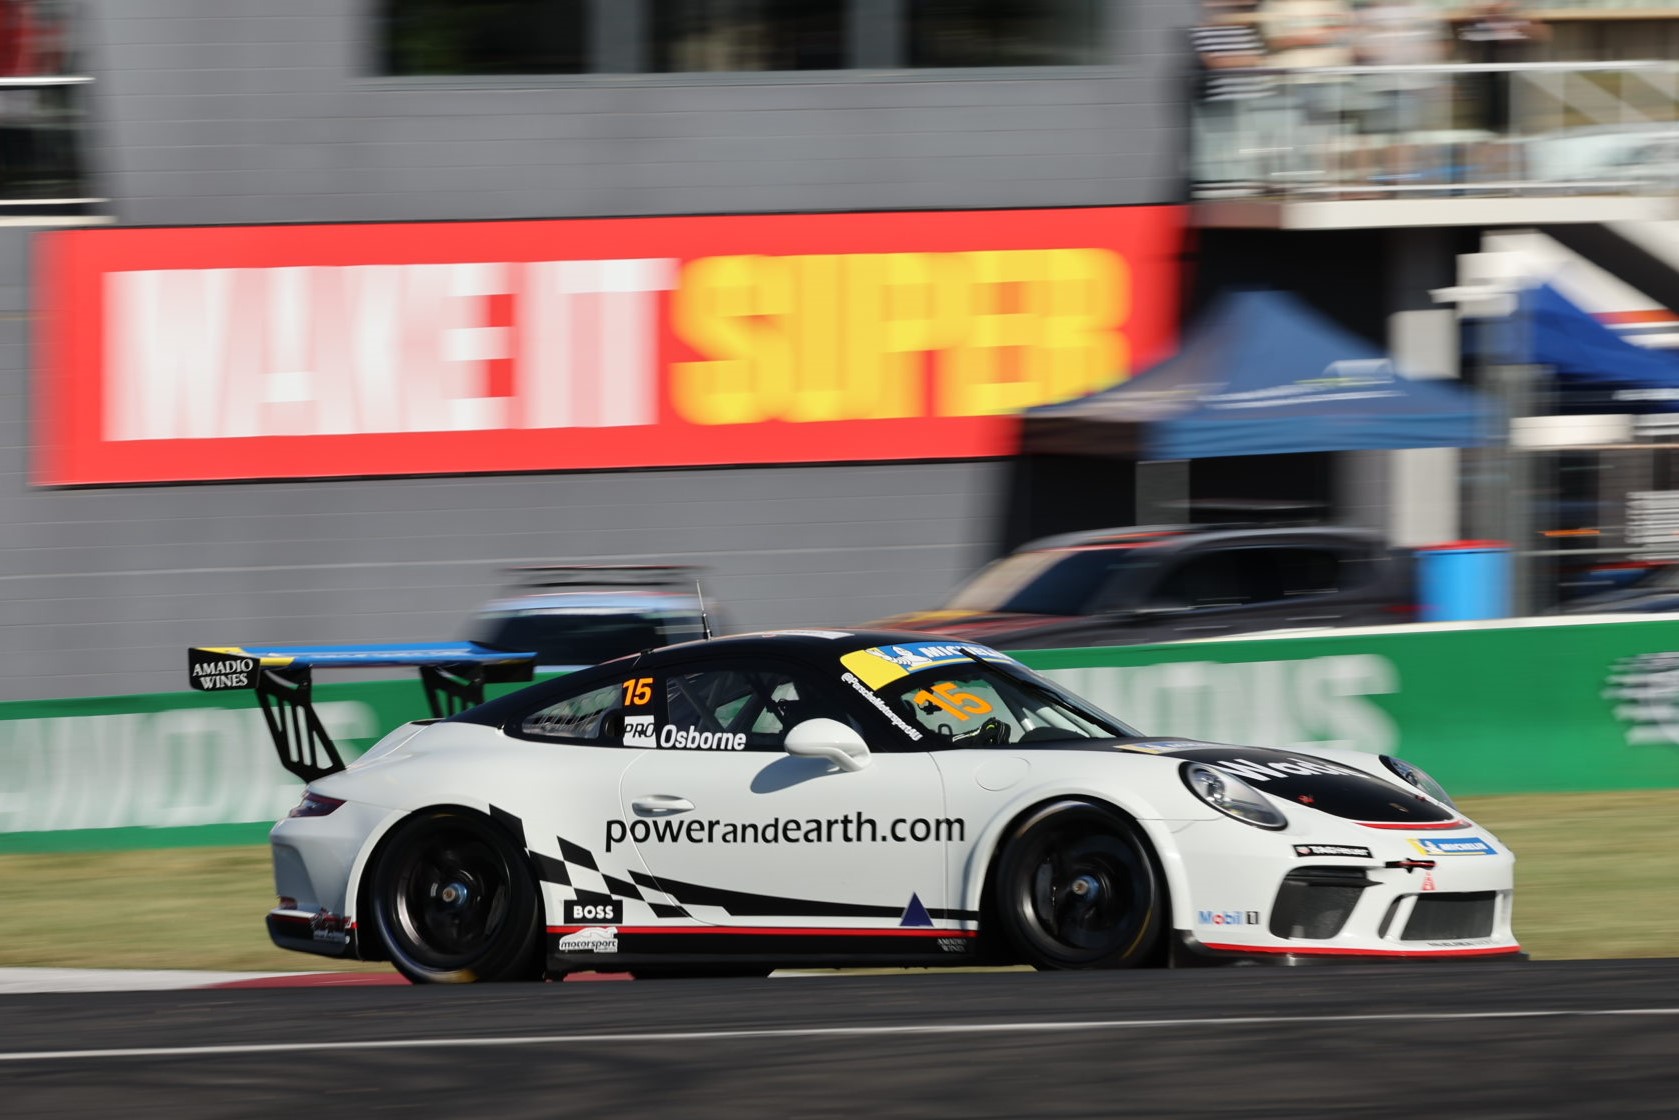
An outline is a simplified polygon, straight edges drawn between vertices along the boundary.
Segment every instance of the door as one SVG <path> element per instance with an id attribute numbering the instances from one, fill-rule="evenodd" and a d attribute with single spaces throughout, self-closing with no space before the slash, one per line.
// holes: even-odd
<path id="1" fill-rule="evenodd" d="M 1314 628 L 1339 624 L 1345 606 L 1340 596 L 1343 568 L 1338 551 L 1328 548 L 1288 545 L 1221 549 L 1186 556 L 1151 592 L 1146 606 L 1161 610 L 1161 625 L 1169 630 L 1165 640 L 1218 637 L 1222 634 L 1277 628 Z"/>
<path id="2" fill-rule="evenodd" d="M 722 931 L 771 935 L 797 952 L 800 939 L 871 943 L 868 952 L 938 951 L 932 939 L 956 925 L 945 898 L 945 851 L 956 826 L 946 818 L 941 777 L 927 754 L 874 751 L 860 770 L 847 771 L 824 759 L 788 756 L 783 749 L 788 730 L 811 718 L 829 718 L 862 732 L 863 723 L 813 673 L 779 664 L 736 663 L 669 672 L 655 681 L 660 693 L 655 749 L 641 753 L 622 777 L 619 820 L 610 831 L 631 844 L 672 910 Z"/>

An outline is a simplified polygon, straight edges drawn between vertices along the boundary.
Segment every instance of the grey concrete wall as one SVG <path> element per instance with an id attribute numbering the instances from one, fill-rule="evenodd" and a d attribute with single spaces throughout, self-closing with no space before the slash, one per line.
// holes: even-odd
<path id="1" fill-rule="evenodd" d="M 536 83 L 399 82 L 365 76 L 369 23 L 363 0 L 89 0 L 85 36 L 93 87 L 95 183 L 121 224 L 188 224 L 1153 203 L 1173 200 L 1181 145 L 1177 76 L 1185 3 L 1127 4 L 1116 38 L 1116 65 L 1054 74 L 840 74 L 777 78 L 600 77 Z M 497 589 L 500 564 L 560 559 L 685 560 L 707 566 L 712 590 L 737 628 L 850 623 L 937 601 L 990 551 L 1003 497 L 1000 463 L 952 463 L 56 490 L 30 488 L 28 231 L 0 230 L 0 700 L 181 689 L 190 643 L 428 639 L 455 636 L 473 607 Z"/>
<path id="2" fill-rule="evenodd" d="M 124 224 L 489 218 L 780 210 L 1002 207 L 1161 202 L 1174 197 L 1179 159 L 1184 24 L 1194 9 L 1182 0 L 1118 0 L 1113 67 L 1021 72 L 834 72 L 797 75 L 613 76 L 492 81 L 371 78 L 371 0 L 89 0 L 88 46 L 102 135 L 96 162 Z"/>

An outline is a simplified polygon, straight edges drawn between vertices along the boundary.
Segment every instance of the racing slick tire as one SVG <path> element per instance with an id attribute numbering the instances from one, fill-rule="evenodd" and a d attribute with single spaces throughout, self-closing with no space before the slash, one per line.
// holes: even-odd
<path id="1" fill-rule="evenodd" d="M 376 856 L 371 871 L 372 919 L 393 966 L 414 983 L 538 980 L 543 974 L 537 888 L 522 852 L 505 831 L 488 818 L 463 810 L 443 809 L 417 814 L 398 825 Z"/>
<path id="2" fill-rule="evenodd" d="M 1041 806 L 1020 822 L 1003 846 L 994 872 L 992 902 L 1004 938 L 1020 959 L 1041 970 L 1127 968 L 1156 963 L 1163 942 L 1167 911 L 1161 877 L 1150 849 L 1129 820 L 1090 802 L 1064 801 Z"/>

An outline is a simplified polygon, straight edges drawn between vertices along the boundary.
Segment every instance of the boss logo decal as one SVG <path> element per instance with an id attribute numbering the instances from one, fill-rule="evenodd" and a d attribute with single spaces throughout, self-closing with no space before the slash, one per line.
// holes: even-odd
<path id="1" fill-rule="evenodd" d="M 563 907 L 563 919 L 565 925 L 582 924 L 605 923 L 616 925 L 622 923 L 622 904 L 620 900 L 613 899 L 604 901 L 590 901 L 566 900 Z"/>

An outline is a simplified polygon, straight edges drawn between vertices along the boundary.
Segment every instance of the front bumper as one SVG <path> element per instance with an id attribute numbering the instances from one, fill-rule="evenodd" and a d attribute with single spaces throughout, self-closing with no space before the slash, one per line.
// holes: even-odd
<path id="1" fill-rule="evenodd" d="M 1385 960 L 1521 958 L 1521 949 L 1512 932 L 1514 857 L 1486 830 L 1469 823 L 1449 830 L 1391 830 L 1318 819 L 1304 821 L 1281 832 L 1264 833 L 1235 822 L 1197 822 L 1174 832 L 1190 897 L 1174 897 L 1175 959 L 1185 964 L 1255 959 L 1287 964 L 1361 958 Z"/>

